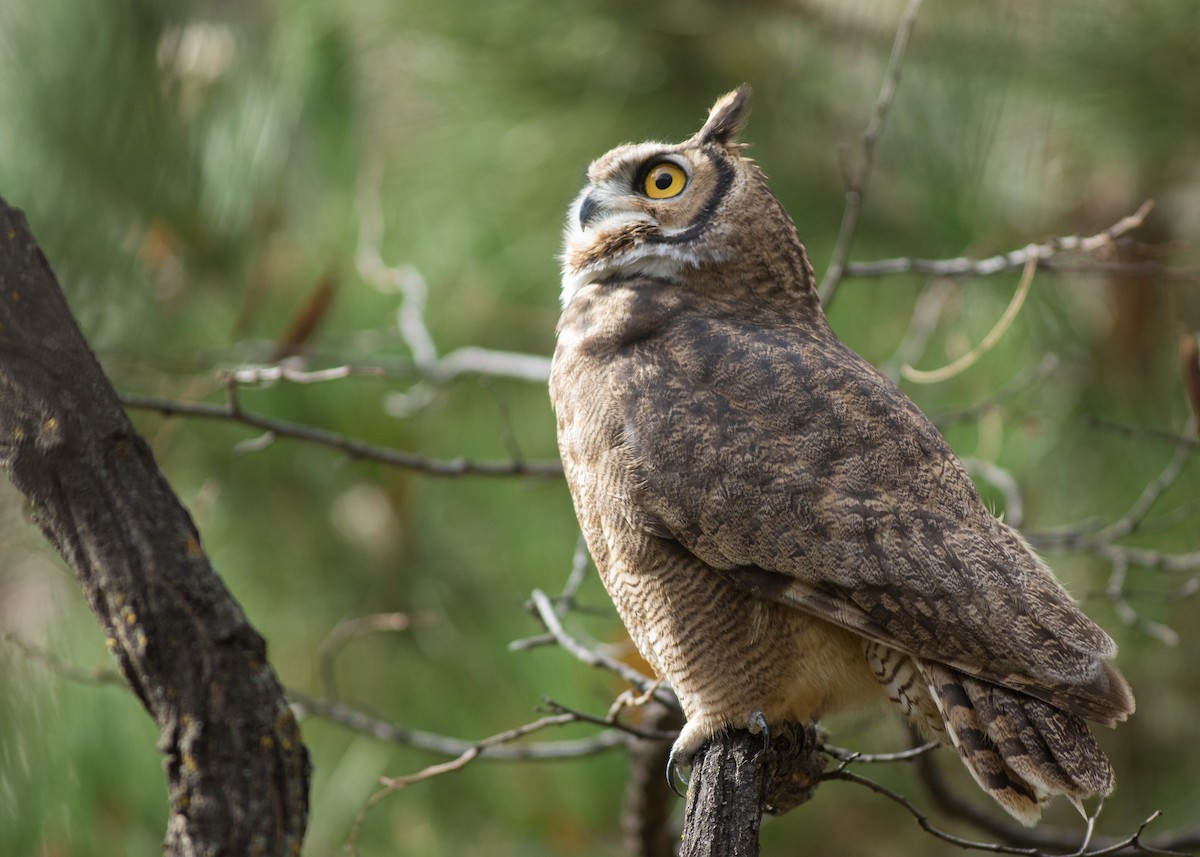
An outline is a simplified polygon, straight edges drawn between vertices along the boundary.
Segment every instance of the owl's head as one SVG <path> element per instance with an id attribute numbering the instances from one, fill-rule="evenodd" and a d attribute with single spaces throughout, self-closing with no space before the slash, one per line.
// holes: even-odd
<path id="1" fill-rule="evenodd" d="M 790 220 L 768 189 L 764 177 L 752 161 L 742 155 L 743 145 L 737 139 L 749 112 L 750 88 L 745 85 L 717 100 L 702 128 L 688 140 L 674 145 L 652 142 L 624 145 L 610 151 L 589 165 L 586 185 L 569 209 L 562 258 L 564 307 L 579 289 L 589 284 L 648 277 L 674 281 L 686 273 L 730 261 L 754 249 L 794 247 L 795 251 L 775 255 L 795 261 L 797 251 L 805 269 L 808 265 Z"/>

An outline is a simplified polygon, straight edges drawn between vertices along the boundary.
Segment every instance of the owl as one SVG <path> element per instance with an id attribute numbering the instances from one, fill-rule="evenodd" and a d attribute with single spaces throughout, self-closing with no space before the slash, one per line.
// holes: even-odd
<path id="1" fill-rule="evenodd" d="M 1021 536 L 988 511 L 959 460 L 931 423 L 894 384 L 836 338 L 823 315 L 809 262 L 793 223 L 737 140 L 749 109 L 747 86 L 719 98 L 702 129 L 681 144 L 644 143 L 619 146 L 589 165 L 586 186 L 569 209 L 562 260 L 562 308 L 550 381 L 561 455 L 580 525 L 603 582 L 641 655 L 677 693 L 688 722 L 672 748 L 671 776 L 720 730 L 807 721 L 889 699 L 918 730 L 953 747 L 979 786 L 1019 821 L 1032 825 L 1053 795 L 1074 802 L 1113 790 L 1114 774 L 1085 721 L 1113 726 L 1135 710 L 1129 685 L 1111 662 L 1117 646 L 1085 615 Z"/>

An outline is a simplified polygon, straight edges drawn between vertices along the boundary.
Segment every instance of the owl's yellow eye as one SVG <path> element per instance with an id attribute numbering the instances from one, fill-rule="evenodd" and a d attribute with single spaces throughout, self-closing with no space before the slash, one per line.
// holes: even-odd
<path id="1" fill-rule="evenodd" d="M 687 176 L 682 168 L 672 162 L 662 162 L 651 168 L 644 179 L 643 188 L 644 193 L 651 199 L 668 199 L 679 195 L 687 185 Z"/>

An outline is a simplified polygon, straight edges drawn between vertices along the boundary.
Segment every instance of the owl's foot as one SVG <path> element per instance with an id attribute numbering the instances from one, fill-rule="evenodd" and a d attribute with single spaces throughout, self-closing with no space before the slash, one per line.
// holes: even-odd
<path id="1" fill-rule="evenodd" d="M 668 760 L 666 771 L 668 783 L 674 793 L 681 798 L 687 796 L 679 790 L 677 783 L 682 783 L 686 788 L 690 778 L 683 777 L 682 768 L 691 768 L 696 755 L 709 741 L 714 733 L 702 725 L 701 721 L 695 720 L 685 724 L 671 750 Z M 740 727 L 748 730 L 752 734 L 762 734 L 764 743 L 763 753 L 770 749 L 770 735 L 764 712 L 755 709 L 749 716 L 747 722 Z"/>
<path id="2" fill-rule="evenodd" d="M 763 753 L 766 767 L 766 787 L 763 802 L 764 811 L 773 814 L 781 814 L 810 799 L 823 774 L 828 759 L 822 750 L 825 734 L 814 724 L 788 721 L 776 725 L 773 744 Z"/>
<path id="3" fill-rule="evenodd" d="M 682 774 L 682 768 L 691 768 L 695 756 L 711 737 L 710 732 L 693 726 L 694 721 L 689 721 L 681 731 L 670 752 L 666 768 L 666 777 L 671 790 L 678 796 L 682 798 L 686 796 L 679 788 L 678 783 L 682 783 L 686 789 L 690 780 Z"/>

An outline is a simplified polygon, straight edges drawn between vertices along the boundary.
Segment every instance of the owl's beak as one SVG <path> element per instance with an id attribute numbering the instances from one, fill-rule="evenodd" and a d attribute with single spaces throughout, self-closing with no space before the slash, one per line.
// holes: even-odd
<path id="1" fill-rule="evenodd" d="M 599 217 L 603 212 L 599 203 L 593 196 L 589 194 L 584 198 L 579 207 L 578 214 L 579 224 L 581 229 L 586 229 L 589 223 Z"/>

